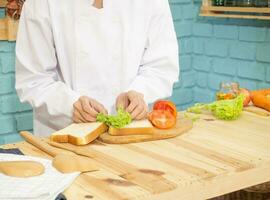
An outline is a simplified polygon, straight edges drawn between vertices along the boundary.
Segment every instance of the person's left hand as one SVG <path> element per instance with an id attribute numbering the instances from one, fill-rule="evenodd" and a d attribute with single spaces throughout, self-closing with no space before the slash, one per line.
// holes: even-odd
<path id="1" fill-rule="evenodd" d="M 116 108 L 122 107 L 128 112 L 131 114 L 132 119 L 138 120 L 143 119 L 147 117 L 148 109 L 148 107 L 144 100 L 144 98 L 143 94 L 140 93 L 135 91 L 129 91 L 127 92 L 122 93 L 117 97 L 116 102 Z"/>

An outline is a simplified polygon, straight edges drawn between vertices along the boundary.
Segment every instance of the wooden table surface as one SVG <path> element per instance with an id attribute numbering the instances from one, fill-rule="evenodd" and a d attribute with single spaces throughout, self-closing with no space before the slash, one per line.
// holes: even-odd
<path id="1" fill-rule="evenodd" d="M 99 171 L 81 174 L 68 189 L 64 193 L 68 200 L 92 199 L 97 200 L 110 200 L 135 199 L 139 200 L 148 199 L 166 200 L 171 199 L 191 200 L 202 199 L 206 199 L 218 196 L 264 182 L 270 181 L 270 117 L 262 116 L 247 112 L 244 112 L 239 120 L 228 122 L 216 120 L 213 117 L 204 115 L 201 119 L 195 122 L 192 130 L 185 134 L 176 138 L 167 140 L 125 145 L 110 145 L 97 142 L 84 147 L 88 151 L 94 156 L 93 161 L 99 164 L 101 168 Z M 49 158 L 51 157 L 25 142 L 14 144 L 10 144 L 3 146 L 6 148 L 19 147 L 25 154 Z"/>

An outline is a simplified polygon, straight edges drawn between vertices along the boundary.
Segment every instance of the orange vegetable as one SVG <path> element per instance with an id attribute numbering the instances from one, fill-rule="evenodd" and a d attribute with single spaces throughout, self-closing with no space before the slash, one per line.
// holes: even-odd
<path id="1" fill-rule="evenodd" d="M 270 93 L 270 88 L 268 89 L 264 89 L 253 91 L 251 93 L 251 98 L 254 105 L 258 107 L 262 108 L 270 112 L 270 97 L 269 99 Z"/>
<path id="2" fill-rule="evenodd" d="M 236 94 L 232 93 L 228 93 L 218 92 L 216 95 L 216 99 L 218 100 L 233 99 L 236 97 Z"/>
<path id="3" fill-rule="evenodd" d="M 150 112 L 148 117 L 152 124 L 156 127 L 160 129 L 169 129 L 173 127 L 176 123 L 176 117 L 168 110 L 152 110 L 154 111 Z"/>
<path id="4" fill-rule="evenodd" d="M 156 102 L 155 101 L 153 108 L 153 110 L 167 110 L 171 112 L 176 119 L 177 115 L 177 109 L 174 103 L 168 100 L 160 100 Z"/>

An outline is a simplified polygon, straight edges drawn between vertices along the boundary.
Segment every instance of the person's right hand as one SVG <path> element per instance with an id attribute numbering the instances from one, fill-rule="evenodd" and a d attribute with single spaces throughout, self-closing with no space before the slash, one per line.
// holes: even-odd
<path id="1" fill-rule="evenodd" d="M 97 118 L 98 113 L 103 112 L 101 113 L 107 114 L 107 111 L 104 106 L 95 100 L 86 96 L 81 96 L 73 105 L 73 118 L 72 118 L 75 123 L 81 123 L 92 122 L 96 121 L 96 116 Z"/>

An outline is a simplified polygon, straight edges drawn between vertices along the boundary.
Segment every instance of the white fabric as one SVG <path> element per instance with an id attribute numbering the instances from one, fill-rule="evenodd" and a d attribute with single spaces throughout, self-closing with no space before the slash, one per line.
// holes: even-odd
<path id="1" fill-rule="evenodd" d="M 36 161 L 42 164 L 45 168 L 44 174 L 38 176 L 26 178 L 20 178 L 7 176 L 0 173 L 0 187 L 1 185 L 0 194 L 0 200 L 21 200 L 25 199 L 32 200 L 51 200 L 57 198 L 58 194 L 62 192 L 71 185 L 74 180 L 78 177 L 80 173 L 78 172 L 66 174 L 63 174 L 57 171 L 52 165 L 52 161 L 36 157 L 18 155 L 8 154 L 0 154 L 0 161 Z"/>
<path id="2" fill-rule="evenodd" d="M 65 127 L 71 123 L 73 104 L 80 96 L 86 95 L 99 101 L 111 112 L 117 95 L 124 91 L 133 90 L 143 93 L 147 103 L 151 103 L 157 99 L 171 96 L 173 83 L 178 80 L 179 70 L 177 40 L 170 11 L 168 0 L 104 0 L 104 9 L 98 9 L 94 8 L 91 1 L 87 0 L 27 0 L 23 9 L 19 27 L 16 50 L 16 88 L 21 101 L 30 103 L 34 108 L 34 134 L 41 136 L 46 136 L 57 130 Z"/>

